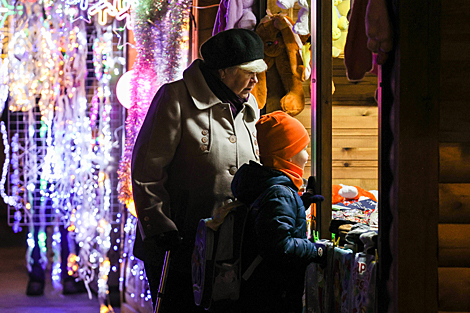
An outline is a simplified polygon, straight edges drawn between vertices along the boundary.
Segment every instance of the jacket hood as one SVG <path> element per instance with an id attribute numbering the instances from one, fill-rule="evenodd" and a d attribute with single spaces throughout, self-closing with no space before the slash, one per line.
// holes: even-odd
<path id="1" fill-rule="evenodd" d="M 273 185 L 282 185 L 290 187 L 297 191 L 297 186 L 296 188 L 291 179 L 281 172 L 262 165 L 251 160 L 249 163 L 241 166 L 235 175 L 231 185 L 232 192 L 235 197 L 247 205 L 251 205 L 264 190 Z"/>

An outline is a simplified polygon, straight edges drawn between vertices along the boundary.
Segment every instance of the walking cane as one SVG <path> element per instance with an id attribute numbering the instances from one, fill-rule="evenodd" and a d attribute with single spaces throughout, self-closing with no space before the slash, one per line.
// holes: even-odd
<path id="1" fill-rule="evenodd" d="M 164 294 L 166 281 L 167 279 L 169 265 L 170 259 L 170 250 L 166 251 L 165 256 L 162 272 L 158 291 L 155 308 L 154 313 L 158 313 L 160 308 L 161 300 L 161 298 Z"/>

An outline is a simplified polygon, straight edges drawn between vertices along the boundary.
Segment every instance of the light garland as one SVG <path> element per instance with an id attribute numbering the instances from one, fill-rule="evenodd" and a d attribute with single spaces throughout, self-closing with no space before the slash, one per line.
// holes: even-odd
<path id="1" fill-rule="evenodd" d="M 132 20 L 131 14 L 129 14 L 131 7 L 132 1 L 128 0 L 113 0 L 112 4 L 106 0 L 100 0 L 95 4 L 88 8 L 88 14 L 91 16 L 98 15 L 98 23 L 103 26 L 107 25 L 108 21 L 108 15 L 115 18 L 119 21 L 126 19 L 126 24 L 127 28 L 131 30 L 133 25 Z"/>
<path id="2" fill-rule="evenodd" d="M 21 2 L 16 2 L 15 5 L 11 5 L 5 0 L 1 0 L 0 3 L 0 12 L 1 16 L 0 23 L 0 28 L 3 28 L 6 21 L 9 16 L 13 15 L 17 15 L 22 13 L 24 8 L 20 3 Z"/>
<path id="3" fill-rule="evenodd" d="M 88 46 L 85 21 L 76 17 L 81 13 L 72 5 L 78 5 L 82 10 L 88 5 L 88 1 L 63 1 L 59 0 L 33 4 L 29 2 L 24 3 L 23 14 L 13 16 L 22 23 L 9 22 L 11 35 L 6 63 L 9 69 L 8 84 L 10 91 L 8 109 L 17 116 L 23 118 L 16 123 L 23 123 L 24 130 L 13 134 L 9 145 L 5 124 L 0 125 L 6 157 L 2 173 L 2 181 L 5 182 L 10 166 L 10 196 L 0 187 L 0 192 L 6 203 L 15 208 L 13 230 L 20 231 L 22 225 L 29 225 L 28 244 L 28 267 L 33 263 L 30 252 L 39 246 L 41 254 L 40 262 L 44 267 L 47 262 L 46 250 L 52 249 L 55 257 L 51 258 L 53 283 L 57 286 L 61 278 L 60 258 L 60 242 L 65 239 L 74 243 L 69 245 L 68 274 L 84 281 L 91 298 L 90 283 L 96 279 L 98 287 L 98 297 L 102 305 L 108 301 L 108 276 L 111 271 L 117 272 L 117 267 L 111 264 L 107 256 L 109 250 L 118 248 L 111 243 L 112 223 L 120 223 L 119 218 L 114 222 L 111 210 L 111 184 L 112 162 L 111 151 L 115 145 L 111 132 L 110 117 L 112 107 L 110 86 L 113 75 L 119 75 L 119 66 L 125 64 L 125 59 L 113 57 L 113 31 L 111 26 L 104 28 L 97 23 L 96 32 L 97 36 L 93 48 L 95 70 L 96 90 L 91 105 L 87 103 L 85 85 Z M 60 235 L 59 223 L 68 230 Z M 0 101 L 4 101 L 0 83 Z M 78 249 L 73 248 L 76 241 Z"/>
<path id="4" fill-rule="evenodd" d="M 134 9 L 134 35 L 136 43 L 137 55 L 133 68 L 134 75 L 131 80 L 131 99 L 132 105 L 128 111 L 128 116 L 126 120 L 126 131 L 125 148 L 118 171 L 119 177 L 119 200 L 131 210 L 134 206 L 130 173 L 130 168 L 133 146 L 148 109 L 150 103 L 158 88 L 165 83 L 181 78 L 183 70 L 188 66 L 189 36 L 189 1 L 185 0 L 168 2 L 147 0 L 139 2 Z"/>
<path id="5" fill-rule="evenodd" d="M 113 55 L 112 36 L 125 29 L 134 29 L 138 54 L 134 68 L 136 72 L 132 79 L 131 90 L 133 106 L 129 109 L 126 121 L 126 134 L 125 151 L 119 165 L 119 199 L 131 210 L 133 205 L 130 181 L 130 158 L 135 139 L 156 90 L 163 84 L 180 78 L 188 63 L 189 33 L 189 1 L 145 0 L 134 4 L 130 1 L 101 0 L 91 5 L 87 0 L 47 0 L 36 3 L 28 2 L 7 8 L 5 0 L 0 0 L 0 18 L 11 15 L 9 47 L 4 65 L 10 69 L 5 84 L 9 86 L 10 95 L 7 106 L 10 112 L 23 117 L 24 131 L 11 134 L 10 144 L 5 125 L 0 125 L 6 157 L 1 180 L 5 182 L 10 167 L 10 196 L 0 187 L 0 193 L 7 204 L 15 208 L 13 226 L 14 231 L 21 231 L 21 225 L 30 225 L 28 240 L 29 251 L 39 244 L 43 264 L 46 250 L 51 248 L 56 256 L 60 255 L 60 244 L 63 239 L 78 243 L 78 250 L 70 246 L 67 273 L 84 281 L 91 297 L 89 284 L 96 280 L 98 287 L 98 297 L 104 309 L 108 292 L 108 277 L 110 272 L 119 270 L 107 257 L 108 250 L 119 250 L 119 238 L 112 244 L 111 235 L 119 230 L 111 225 L 120 222 L 121 215 L 114 221 L 111 213 L 111 151 L 114 145 L 110 124 L 111 102 L 110 86 L 113 75 L 120 75 L 119 68 L 126 61 Z M 147 305 L 151 299 L 142 263 L 132 256 L 132 245 L 135 234 L 136 219 L 129 214 L 126 218 L 122 258 L 118 261 L 133 263 L 126 279 L 133 279 L 136 300 L 140 299 L 142 305 Z M 96 37 L 93 41 L 94 67 L 96 90 L 91 102 L 87 103 L 85 88 L 87 42 L 85 26 L 91 16 L 96 20 Z M 58 257 L 52 259 L 52 275 L 54 284 L 58 284 L 61 274 Z M 109 16 L 118 21 L 125 21 L 125 27 L 116 28 L 109 26 Z M 59 231 L 58 223 L 65 225 L 67 237 Z M 4 101 L 0 83 L 0 102 Z M 37 232 L 38 241 L 33 239 Z M 54 227 L 46 229 L 46 224 Z"/>
<path id="6" fill-rule="evenodd" d="M 127 110 L 125 149 L 120 161 L 118 173 L 119 177 L 119 200 L 126 205 L 129 212 L 124 228 L 125 236 L 122 255 L 123 269 L 122 274 L 125 278 L 120 282 L 125 285 L 126 292 L 129 296 L 126 301 L 133 302 L 142 307 L 152 308 L 150 291 L 145 273 L 143 262 L 135 258 L 132 253 L 137 221 L 132 193 L 130 166 L 134 143 L 144 119 L 151 101 L 159 87 L 168 82 L 173 81 L 182 77 L 182 73 L 188 64 L 189 40 L 189 11 L 190 1 L 184 0 L 167 2 L 163 1 L 146 0 L 140 2 L 133 7 L 134 35 L 136 43 L 137 56 L 133 68 L 133 76 L 131 80 L 131 107 Z"/>

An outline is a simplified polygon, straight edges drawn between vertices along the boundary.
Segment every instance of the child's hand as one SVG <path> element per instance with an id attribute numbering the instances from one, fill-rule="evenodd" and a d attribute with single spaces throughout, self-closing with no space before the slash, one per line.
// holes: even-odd
<path id="1" fill-rule="evenodd" d="M 324 197 L 321 195 L 316 195 L 309 192 L 306 192 L 302 194 L 301 198 L 303 202 L 304 206 L 306 210 L 309 208 L 312 203 L 319 203 L 323 201 L 324 201 Z"/>
<path id="2" fill-rule="evenodd" d="M 312 203 L 319 203 L 323 201 L 324 201 L 324 197 L 321 195 L 317 195 L 315 191 L 315 180 L 314 176 L 310 176 L 306 187 L 306 192 L 302 194 L 301 198 L 303 202 L 304 206 L 306 210 L 309 208 Z"/>

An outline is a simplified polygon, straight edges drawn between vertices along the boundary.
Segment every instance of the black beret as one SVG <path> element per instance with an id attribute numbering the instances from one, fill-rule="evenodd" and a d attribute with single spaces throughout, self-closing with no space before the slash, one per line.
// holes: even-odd
<path id="1" fill-rule="evenodd" d="M 230 29 L 219 33 L 210 38 L 201 45 L 201 54 L 207 67 L 211 69 L 222 69 L 260 59 L 264 59 L 264 43 L 257 33 L 253 31 L 245 29 Z"/>

